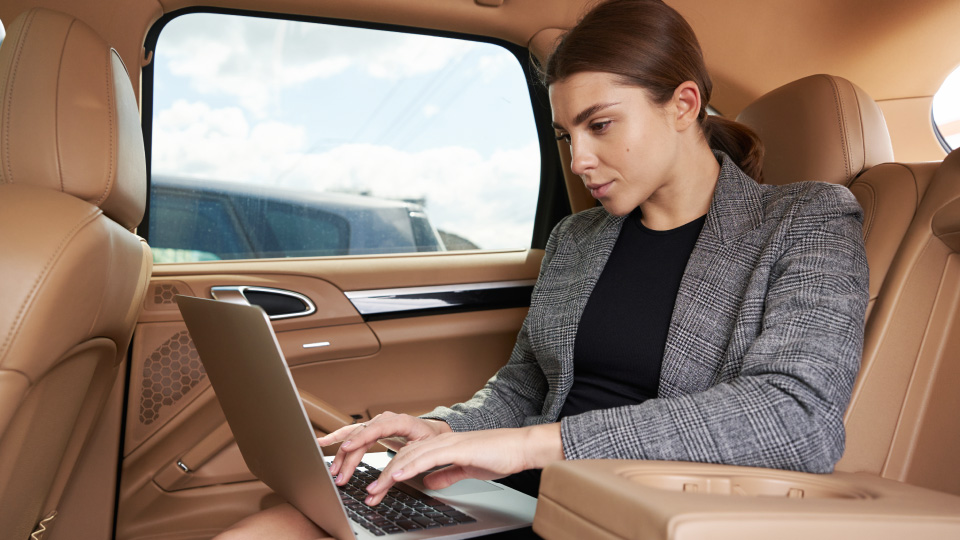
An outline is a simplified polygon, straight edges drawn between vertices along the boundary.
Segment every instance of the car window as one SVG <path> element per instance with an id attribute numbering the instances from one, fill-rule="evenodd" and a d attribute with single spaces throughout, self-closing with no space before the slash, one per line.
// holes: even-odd
<path id="1" fill-rule="evenodd" d="M 152 242 L 156 244 L 154 258 L 164 262 L 185 262 L 242 258 L 253 249 L 241 232 L 235 212 L 227 199 L 189 190 L 162 190 L 154 196 L 151 205 L 151 218 L 172 225 L 167 227 L 159 227 L 152 233 Z"/>
<path id="2" fill-rule="evenodd" d="M 274 201 L 270 201 L 262 205 L 262 212 L 249 211 L 243 214 L 248 218 L 260 215 L 261 219 L 251 222 L 250 227 L 264 249 L 262 255 L 267 257 L 343 255 L 348 254 L 349 227 L 347 219 L 322 210 L 317 210 L 304 206 L 293 206 Z"/>
<path id="3" fill-rule="evenodd" d="M 935 128 L 941 143 L 948 152 L 960 146 L 960 66 L 946 78 L 946 79 L 933 98 L 932 114 Z"/>
<path id="4" fill-rule="evenodd" d="M 497 44 L 396 31 L 214 13 L 190 13 L 172 19 L 160 32 L 154 53 L 151 148 L 151 199 L 147 232 L 157 263 L 188 259 L 323 256 L 489 249 L 524 249 L 530 247 L 540 182 L 540 150 L 526 75 L 515 53 Z M 235 216 L 217 229 L 205 229 L 214 218 L 192 217 L 174 207 L 220 212 L 212 206 L 183 200 L 208 201 L 214 196 L 229 202 Z M 237 238 L 246 243 L 237 251 Z"/>

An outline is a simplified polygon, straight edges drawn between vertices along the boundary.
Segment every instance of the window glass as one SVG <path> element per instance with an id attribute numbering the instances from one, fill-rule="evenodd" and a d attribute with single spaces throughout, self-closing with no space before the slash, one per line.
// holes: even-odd
<path id="1" fill-rule="evenodd" d="M 267 257 L 341 255 L 348 254 L 349 226 L 345 218 L 324 211 L 272 201 L 262 207 L 262 219 L 249 224 L 266 250 L 262 255 Z M 253 211 L 244 215 L 248 217 L 257 215 Z M 282 246 L 283 250 L 278 252 L 271 250 Z"/>
<path id="2" fill-rule="evenodd" d="M 151 205 L 151 218 L 168 225 L 154 231 L 151 236 L 158 252 L 153 257 L 163 262 L 181 262 L 241 258 L 252 251 L 252 247 L 240 234 L 241 229 L 227 200 L 189 191 L 154 190 Z"/>
<path id="3" fill-rule="evenodd" d="M 195 13 L 174 18 L 162 31 L 155 50 L 152 147 L 152 198 L 174 185 L 180 195 L 202 200 L 214 190 L 233 201 L 235 230 L 199 230 L 202 219 L 174 219 L 173 209 L 152 202 L 148 232 L 158 263 L 181 250 L 209 252 L 220 258 L 344 255 L 471 249 L 513 249 L 530 247 L 539 186 L 540 152 L 526 77 L 517 58 L 509 50 L 493 44 L 399 32 L 231 15 Z M 249 248 L 241 254 L 202 249 L 207 234 L 245 238 Z"/>
<path id="4" fill-rule="evenodd" d="M 941 140 L 948 152 L 960 146 L 960 67 L 949 75 L 941 87 L 934 96 L 933 103 L 933 120 Z"/>

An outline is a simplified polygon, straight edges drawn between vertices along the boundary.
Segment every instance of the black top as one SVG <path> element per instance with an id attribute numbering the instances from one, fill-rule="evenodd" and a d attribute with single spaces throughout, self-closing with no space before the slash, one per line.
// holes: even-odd
<path id="1" fill-rule="evenodd" d="M 560 418 L 593 410 L 640 403 L 657 395 L 661 364 L 670 322 L 680 283 L 690 255 L 705 222 L 705 216 L 670 231 L 654 231 L 643 226 L 639 207 L 626 219 L 617 241 L 582 314 L 574 346 L 574 381 L 560 414 Z M 531 496 L 538 497 L 541 469 L 530 469 L 511 475 L 498 481 Z"/>
<path id="2" fill-rule="evenodd" d="M 574 381 L 560 414 L 560 418 L 593 410 L 636 404 L 657 396 L 662 358 L 675 301 L 688 260 L 707 216 L 668 231 L 656 231 L 645 228 L 639 208 L 630 214 L 622 227 L 617 241 L 582 314 L 574 345 Z"/>

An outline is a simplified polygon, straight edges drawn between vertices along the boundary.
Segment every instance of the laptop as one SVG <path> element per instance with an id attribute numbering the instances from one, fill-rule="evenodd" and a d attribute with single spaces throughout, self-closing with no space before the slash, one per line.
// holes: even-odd
<path id="1" fill-rule="evenodd" d="M 245 462 L 253 474 L 324 530 L 339 540 L 386 538 L 399 540 L 433 538 L 468 538 L 526 527 L 532 523 L 536 505 L 536 499 L 495 482 L 465 480 L 443 490 L 428 490 L 416 479 L 398 486 L 385 501 L 375 507 L 368 507 L 362 503 L 365 487 L 389 459 L 384 452 L 364 455 L 367 471 L 355 474 L 360 483 L 352 488 L 338 488 L 327 469 L 332 458 L 324 456 L 266 313 L 258 306 L 177 295 L 177 303 Z"/>

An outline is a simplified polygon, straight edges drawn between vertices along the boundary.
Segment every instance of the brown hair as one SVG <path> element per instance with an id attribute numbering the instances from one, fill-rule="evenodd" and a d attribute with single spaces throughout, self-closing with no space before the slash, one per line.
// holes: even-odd
<path id="1" fill-rule="evenodd" d="M 550 57 L 542 74 L 542 80 L 546 86 L 576 73 L 590 71 L 605 72 L 620 76 L 626 84 L 638 86 L 646 90 L 655 104 L 662 105 L 671 99 L 677 87 L 685 81 L 693 81 L 699 88 L 702 103 L 698 118 L 703 133 L 710 147 L 726 152 L 742 170 L 757 181 L 761 181 L 763 146 L 757 135 L 746 126 L 722 117 L 708 115 L 706 110 L 712 91 L 712 83 L 706 70 L 700 45 L 692 29 L 679 13 L 659 0 L 609 0 L 594 7 L 563 37 Z"/>

